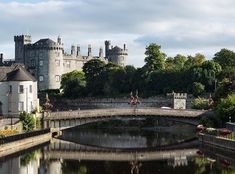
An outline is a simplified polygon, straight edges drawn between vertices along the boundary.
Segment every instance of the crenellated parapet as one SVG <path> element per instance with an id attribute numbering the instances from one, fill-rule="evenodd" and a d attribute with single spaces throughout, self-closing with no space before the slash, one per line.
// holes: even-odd
<path id="1" fill-rule="evenodd" d="M 174 93 L 173 96 L 175 99 L 187 99 L 187 93 Z"/>

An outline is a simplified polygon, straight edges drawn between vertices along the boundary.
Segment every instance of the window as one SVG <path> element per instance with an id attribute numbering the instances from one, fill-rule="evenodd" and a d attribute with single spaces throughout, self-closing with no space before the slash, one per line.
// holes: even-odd
<path id="1" fill-rule="evenodd" d="M 24 86 L 23 85 L 19 85 L 19 91 L 18 89 L 19 93 L 24 93 Z"/>
<path id="2" fill-rule="evenodd" d="M 29 85 L 29 93 L 32 93 L 32 85 Z"/>
<path id="3" fill-rule="evenodd" d="M 44 76 L 40 75 L 42 76 L 39 76 L 39 80 L 40 82 L 44 81 Z"/>
<path id="4" fill-rule="evenodd" d="M 10 85 L 9 88 L 9 94 L 13 93 L 12 92 L 12 85 Z"/>
<path id="5" fill-rule="evenodd" d="M 24 102 L 19 102 L 18 105 L 18 111 L 21 111 L 19 112 L 24 111 Z"/>
<path id="6" fill-rule="evenodd" d="M 40 66 L 43 66 L 43 60 L 40 60 L 39 63 Z"/>
<path id="7" fill-rule="evenodd" d="M 60 66 L 60 60 L 55 60 L 56 64 L 56 66 Z"/>
<path id="8" fill-rule="evenodd" d="M 61 76 L 57 75 L 54 77 L 56 78 L 56 82 L 60 82 L 60 77 Z"/>

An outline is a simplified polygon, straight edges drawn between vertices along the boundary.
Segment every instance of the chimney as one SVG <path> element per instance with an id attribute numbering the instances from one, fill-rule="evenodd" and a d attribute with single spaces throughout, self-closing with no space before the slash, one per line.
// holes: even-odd
<path id="1" fill-rule="evenodd" d="M 0 53 L 0 64 L 3 64 L 3 53 Z"/>
<path id="2" fill-rule="evenodd" d="M 124 48 L 125 51 L 126 49 L 126 45 L 125 43 L 123 48 Z"/>
<path id="3" fill-rule="evenodd" d="M 80 47 L 81 46 L 77 45 L 77 56 L 80 56 Z"/>
<path id="4" fill-rule="evenodd" d="M 71 55 L 75 55 L 75 46 L 73 44 L 71 47 Z"/>
<path id="5" fill-rule="evenodd" d="M 61 45 L 62 43 L 61 37 L 59 36 L 58 35 L 57 42 L 57 43 Z"/>
<path id="6" fill-rule="evenodd" d="M 91 47 L 90 43 L 88 46 L 88 56 L 92 56 Z"/>
<path id="7" fill-rule="evenodd" d="M 104 48 L 100 47 L 99 52 L 99 58 L 102 58 L 103 56 L 103 49 Z"/>

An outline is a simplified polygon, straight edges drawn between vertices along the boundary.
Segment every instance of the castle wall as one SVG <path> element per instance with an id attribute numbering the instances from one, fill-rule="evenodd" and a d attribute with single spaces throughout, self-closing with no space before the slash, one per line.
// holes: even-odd
<path id="1" fill-rule="evenodd" d="M 83 60 L 82 56 L 74 57 L 71 55 L 64 55 L 63 58 L 63 62 L 64 70 L 63 72 L 64 74 L 72 71 L 77 70 L 82 71 L 82 68 L 84 64 L 84 60 Z"/>
<path id="2" fill-rule="evenodd" d="M 127 50 L 125 47 L 122 49 L 118 47 L 110 48 L 111 41 L 105 42 L 105 49 L 106 57 L 103 57 L 103 50 L 101 47 L 99 53 L 99 57 L 92 56 L 91 47 L 89 44 L 88 49 L 88 56 L 80 56 L 80 48 L 78 45 L 76 51 L 75 46 L 71 46 L 71 54 L 67 54 L 63 52 L 64 50 L 62 42 L 60 36 L 57 40 L 57 43 L 49 39 L 42 39 L 35 43 L 31 45 L 31 36 L 26 35 L 14 36 L 15 46 L 15 57 L 16 63 L 23 63 L 29 68 L 31 73 L 37 78 L 38 82 L 38 90 L 51 89 L 59 89 L 60 87 L 61 75 L 76 70 L 82 71 L 82 66 L 88 61 L 97 58 L 106 63 L 110 61 L 121 66 L 126 66 Z"/>

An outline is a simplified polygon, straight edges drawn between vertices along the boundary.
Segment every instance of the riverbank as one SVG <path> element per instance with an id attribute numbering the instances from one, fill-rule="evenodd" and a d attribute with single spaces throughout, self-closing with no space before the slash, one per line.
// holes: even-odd
<path id="1" fill-rule="evenodd" d="M 43 129 L 45 130 L 40 130 L 26 133 L 18 134 L 6 137 L 0 139 L 0 157 L 2 157 L 15 153 L 19 151 L 25 150 L 34 146 L 50 141 L 51 137 L 51 133 L 50 129 Z"/>

